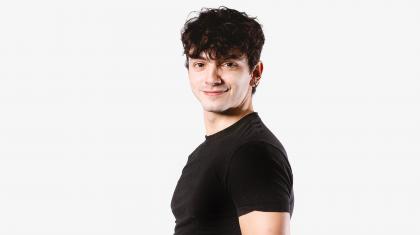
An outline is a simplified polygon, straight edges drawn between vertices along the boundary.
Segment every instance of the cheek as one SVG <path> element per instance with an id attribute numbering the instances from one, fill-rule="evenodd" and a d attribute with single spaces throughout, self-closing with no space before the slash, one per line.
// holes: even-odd
<path id="1" fill-rule="evenodd" d="M 194 88 L 198 87 L 199 83 L 199 81 L 198 77 L 193 74 L 189 74 L 188 76 L 190 85 Z"/>
<path id="2" fill-rule="evenodd" d="M 234 83 L 234 86 L 237 88 L 235 89 L 242 92 L 246 90 L 247 90 L 249 86 L 250 78 L 246 76 L 242 77 L 240 79 L 236 79 Z"/>

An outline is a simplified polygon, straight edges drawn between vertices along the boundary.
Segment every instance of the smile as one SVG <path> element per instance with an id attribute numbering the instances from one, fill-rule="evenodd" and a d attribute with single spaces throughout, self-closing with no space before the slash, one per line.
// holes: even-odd
<path id="1" fill-rule="evenodd" d="M 221 95 L 227 91 L 210 91 L 206 92 L 208 91 L 203 91 L 206 95 L 211 96 L 217 96 Z"/>

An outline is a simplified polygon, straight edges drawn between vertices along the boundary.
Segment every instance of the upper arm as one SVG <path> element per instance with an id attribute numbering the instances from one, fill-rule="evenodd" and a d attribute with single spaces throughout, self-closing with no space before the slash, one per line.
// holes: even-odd
<path id="1" fill-rule="evenodd" d="M 242 235 L 252 235 L 256 234 L 261 235 L 290 235 L 290 214 L 287 212 L 271 212 L 253 211 L 239 217 L 239 222 Z"/>
<path id="2" fill-rule="evenodd" d="M 291 215 L 293 202 L 293 177 L 290 165 L 285 155 L 277 148 L 269 144 L 259 141 L 247 143 L 236 150 L 231 159 L 226 177 L 226 183 L 229 194 L 236 208 L 239 219 L 242 234 L 247 235 L 251 235 L 256 234 L 260 235 L 289 234 L 289 223 Z"/>

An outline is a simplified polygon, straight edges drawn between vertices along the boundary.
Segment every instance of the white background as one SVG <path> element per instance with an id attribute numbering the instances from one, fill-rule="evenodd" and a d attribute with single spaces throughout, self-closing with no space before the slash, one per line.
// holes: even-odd
<path id="1" fill-rule="evenodd" d="M 285 146 L 294 173 L 295 207 L 291 223 L 292 234 L 420 234 L 420 160 L 420 93 L 420 3 L 414 0 L 300 1 L 188 1 L 183 2 L 139 1 L 0 1 L 0 234 L 90 234 L 172 234 L 175 223 L 170 207 L 172 194 L 188 155 L 204 138 L 205 133 L 201 107 L 190 90 L 182 52 L 180 31 L 185 20 L 202 7 L 228 6 L 255 16 L 262 25 L 266 38 L 261 58 L 265 65 L 261 81 L 253 100 L 255 110 Z"/>

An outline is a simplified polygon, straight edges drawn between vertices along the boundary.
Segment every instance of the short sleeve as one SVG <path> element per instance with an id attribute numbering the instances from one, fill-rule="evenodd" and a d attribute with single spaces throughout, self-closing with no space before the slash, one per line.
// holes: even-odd
<path id="1" fill-rule="evenodd" d="M 290 204 L 293 200 L 293 177 L 291 168 L 287 158 L 280 149 L 268 143 L 260 141 L 246 143 L 240 146 L 233 154 L 227 170 L 226 179 L 226 184 L 228 192 L 236 208 L 238 217 L 254 210 L 262 211 L 281 212 L 287 212 L 292 213 L 293 209 Z"/>

